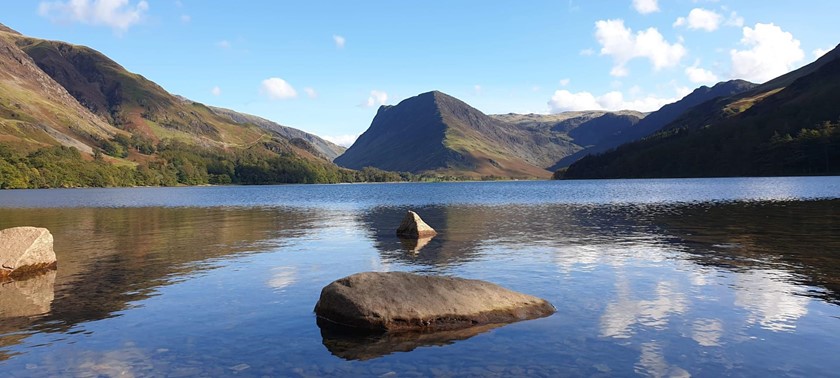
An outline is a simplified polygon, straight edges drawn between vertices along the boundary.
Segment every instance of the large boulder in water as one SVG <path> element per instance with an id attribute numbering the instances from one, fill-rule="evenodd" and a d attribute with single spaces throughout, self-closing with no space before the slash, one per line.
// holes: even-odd
<path id="1" fill-rule="evenodd" d="M 0 278 L 18 275 L 24 275 L 31 272 L 38 272 L 56 267 L 56 257 L 53 247 L 53 236 L 46 228 L 30 227 L 15 227 L 7 229 L 0 230 Z"/>
<path id="2" fill-rule="evenodd" d="M 409 210 L 406 214 L 396 232 L 398 236 L 406 238 L 423 238 L 435 236 L 437 234 L 435 230 L 423 221 L 418 214 L 413 211 Z"/>
<path id="3" fill-rule="evenodd" d="M 512 291 L 486 281 L 440 276 L 431 276 L 400 272 L 366 272 L 352 275 L 335 281 L 323 288 L 314 313 L 329 324 L 370 331 L 433 331 L 459 329 L 478 325 L 506 323 L 549 316 L 555 312 L 555 308 L 545 300 L 532 296 Z"/>

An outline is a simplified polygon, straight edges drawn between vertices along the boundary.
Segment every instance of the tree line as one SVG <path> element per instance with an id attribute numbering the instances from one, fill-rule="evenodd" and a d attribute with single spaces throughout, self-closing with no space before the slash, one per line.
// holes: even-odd
<path id="1" fill-rule="evenodd" d="M 333 164 L 308 160 L 283 150 L 276 142 L 243 150 L 225 151 L 195 146 L 172 140 L 165 140 L 155 144 L 142 138 L 117 136 L 113 139 L 100 142 L 100 148 L 95 149 L 92 159 L 73 147 L 60 146 L 44 147 L 29 153 L 20 152 L 7 145 L 0 144 L 0 189 L 31 188 L 158 186 L 225 184 L 339 183 L 368 182 L 418 181 L 428 178 L 408 173 L 391 172 L 369 167 L 358 171 L 341 168 Z M 127 157 L 132 150 L 147 157 L 145 162 L 134 165 L 108 162 L 104 155 Z"/>

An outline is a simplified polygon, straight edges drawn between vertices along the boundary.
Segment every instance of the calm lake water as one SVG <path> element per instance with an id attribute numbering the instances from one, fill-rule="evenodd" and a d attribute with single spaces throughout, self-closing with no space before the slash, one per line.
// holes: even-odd
<path id="1" fill-rule="evenodd" d="M 0 228 L 27 225 L 48 227 L 54 236 L 59 270 L 37 278 L 0 284 L 0 376 L 516 376 L 832 376 L 840 369 L 840 177 L 329 185 L 0 191 Z M 461 333 L 407 337 L 344 338 L 320 331 L 312 311 L 322 287 L 339 277 L 369 271 L 411 271 L 483 279 L 550 300 L 557 308 L 555 316 Z M 423 245 L 403 244 L 393 233 L 407 208 L 415 210 L 440 234 Z"/>

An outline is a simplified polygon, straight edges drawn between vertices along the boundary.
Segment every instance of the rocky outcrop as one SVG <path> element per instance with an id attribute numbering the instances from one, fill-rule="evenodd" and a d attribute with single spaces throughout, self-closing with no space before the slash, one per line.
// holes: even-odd
<path id="1" fill-rule="evenodd" d="M 506 323 L 543 317 L 553 314 L 556 308 L 543 299 L 509 290 L 485 281 L 439 276 L 431 276 L 400 272 L 365 272 L 352 275 L 335 281 L 324 287 L 314 312 L 321 320 L 320 324 L 328 324 L 368 331 L 434 331 L 460 329 L 480 325 Z"/>
<path id="2" fill-rule="evenodd" d="M 0 279 L 5 278 L 25 275 L 30 273 L 56 268 L 56 256 L 53 250 L 53 236 L 46 228 L 30 227 L 15 227 L 0 231 Z"/>
<path id="3" fill-rule="evenodd" d="M 423 221 L 418 214 L 413 211 L 409 210 L 396 231 L 398 236 L 406 238 L 425 238 L 434 236 L 437 234 L 435 230 Z"/>

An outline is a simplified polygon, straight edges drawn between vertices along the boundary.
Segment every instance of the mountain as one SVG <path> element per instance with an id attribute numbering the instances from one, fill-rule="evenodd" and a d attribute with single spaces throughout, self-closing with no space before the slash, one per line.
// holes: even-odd
<path id="1" fill-rule="evenodd" d="M 209 107 L 213 113 L 227 118 L 234 122 L 241 124 L 253 124 L 280 137 L 291 140 L 298 144 L 303 144 L 299 140 L 311 145 L 315 152 L 331 162 L 338 156 L 342 154 L 347 148 L 340 146 L 316 136 L 297 129 L 281 125 L 274 122 L 257 116 L 241 113 L 228 109 L 210 106 Z"/>
<path id="2" fill-rule="evenodd" d="M 545 169 L 555 163 L 560 158 L 581 149 L 568 135 L 565 129 L 555 130 L 561 122 L 585 115 L 581 114 L 544 116 L 534 115 L 510 115 L 489 116 L 458 99 L 438 91 L 431 91 L 405 100 L 394 106 L 381 106 L 370 126 L 344 154 L 335 159 L 336 164 L 355 169 L 371 166 L 387 170 L 406 171 L 416 173 L 430 173 L 466 177 L 545 178 L 551 173 Z"/>
<path id="3" fill-rule="evenodd" d="M 155 83 L 138 74 L 132 73 L 100 52 L 88 47 L 28 37 L 0 24 L 0 174 L 0 187 L 28 187 L 198 184 L 210 182 L 268 183 L 277 182 L 334 182 L 342 178 L 355 180 L 355 173 L 342 171 L 330 161 L 344 149 L 316 136 L 257 117 L 226 109 L 214 108 L 171 94 Z"/>
<path id="4" fill-rule="evenodd" d="M 220 147 L 244 146 L 260 139 L 267 131 L 286 140 L 300 138 L 317 145 L 315 149 L 328 160 L 337 156 L 338 147 L 316 136 L 281 126 L 255 116 L 241 114 L 228 110 L 214 109 L 170 94 L 158 85 L 137 74 L 130 73 L 121 66 L 101 53 L 89 48 L 56 41 L 48 41 L 23 37 L 17 39 L 17 45 L 46 73 L 61 85 L 83 105 L 94 113 L 120 129 L 158 139 L 165 137 Z"/>
<path id="5" fill-rule="evenodd" d="M 600 155 L 587 157 L 570 166 L 563 176 L 568 178 L 744 176 L 840 174 L 840 108 L 836 106 L 840 98 L 840 51 L 836 48 L 815 62 L 739 94 L 710 100 L 692 108 L 648 138 L 622 146 Z"/>
<path id="6" fill-rule="evenodd" d="M 665 105 L 660 109 L 649 114 L 632 127 L 628 127 L 599 141 L 586 148 L 564 158 L 549 169 L 554 170 L 566 167 L 587 155 L 601 153 L 626 143 L 638 140 L 651 135 L 677 119 L 691 108 L 716 98 L 727 97 L 749 91 L 755 88 L 756 84 L 741 80 L 730 80 L 732 81 L 720 82 L 712 87 L 702 86 L 696 89 L 686 96 L 676 102 Z"/>
<path id="7" fill-rule="evenodd" d="M 0 99 L 0 142 L 13 146 L 33 146 L 62 145 L 75 147 L 86 153 L 93 153 L 91 147 L 96 139 L 109 138 L 121 132 L 83 107 L 68 91 L 40 69 L 15 43 L 22 36 L 4 26 L 0 30 Z"/>

